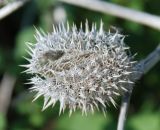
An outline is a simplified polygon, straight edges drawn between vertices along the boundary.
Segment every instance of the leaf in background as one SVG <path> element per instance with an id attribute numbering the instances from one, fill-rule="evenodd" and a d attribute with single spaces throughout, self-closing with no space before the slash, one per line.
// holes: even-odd
<path id="1" fill-rule="evenodd" d="M 23 58 L 21 57 L 24 56 L 28 55 L 27 51 L 26 53 L 27 45 L 26 47 L 26 42 L 33 42 L 35 40 L 34 37 L 35 31 L 33 27 L 29 27 L 31 28 L 22 29 L 24 30 L 20 31 L 16 39 L 16 43 L 14 53 L 14 57 L 16 61 L 18 61 Z"/>
<path id="2" fill-rule="evenodd" d="M 149 75 L 146 75 L 144 81 L 145 79 L 145 85 L 152 88 L 153 87 L 158 88 L 159 86 L 160 77 L 158 73 L 155 73 L 158 71 L 153 72 L 155 71 L 152 70 Z"/>
<path id="3" fill-rule="evenodd" d="M 36 112 L 37 113 L 32 113 L 29 119 L 30 123 L 34 126 L 38 127 L 42 127 L 42 126 L 44 123 L 44 118 L 43 114 Z"/>
<path id="4" fill-rule="evenodd" d="M 48 8 L 54 5 L 53 4 L 57 1 L 55 0 L 37 0 L 35 1 L 37 5 L 39 10 L 41 13 L 48 10 L 46 9 L 50 9 Z"/>
<path id="5" fill-rule="evenodd" d="M 135 1 L 128 1 L 128 4 L 129 8 L 136 9 L 134 10 L 139 10 L 143 11 L 144 9 L 144 3 L 146 2 L 138 0 L 133 0 Z"/>
<path id="6" fill-rule="evenodd" d="M 0 112 L 0 130 L 4 130 L 4 129 L 6 126 L 6 122 L 4 117 Z"/>
<path id="7" fill-rule="evenodd" d="M 133 127 L 133 130 L 159 130 L 160 126 L 160 112 L 158 113 L 153 113 L 149 112 L 151 113 L 146 113 L 138 114 L 134 116 L 133 115 L 129 121 L 129 125 L 132 129 Z"/>
<path id="8" fill-rule="evenodd" d="M 128 21 L 126 21 L 125 20 L 124 25 L 128 30 L 134 32 L 132 33 L 141 34 L 143 33 L 143 28 L 141 24 L 140 26 L 140 24 Z"/>
<path id="9" fill-rule="evenodd" d="M 77 113 L 73 113 L 73 116 L 72 114 L 70 118 L 68 115 L 69 114 L 63 115 L 65 116 L 60 116 L 60 117 L 57 123 L 57 129 L 60 130 L 104 130 L 104 129 L 107 123 L 108 125 L 110 121 L 110 116 L 107 115 L 106 119 L 102 113 L 94 113 L 94 115 L 92 115 L 82 116 L 80 112 L 75 112 Z"/>
<path id="10" fill-rule="evenodd" d="M 48 30 L 49 32 L 52 31 L 53 22 L 53 18 L 52 13 L 48 11 L 49 12 L 45 11 L 47 12 L 41 14 L 40 19 L 39 27 L 43 29 L 41 30 L 45 30 L 43 31 Z"/>

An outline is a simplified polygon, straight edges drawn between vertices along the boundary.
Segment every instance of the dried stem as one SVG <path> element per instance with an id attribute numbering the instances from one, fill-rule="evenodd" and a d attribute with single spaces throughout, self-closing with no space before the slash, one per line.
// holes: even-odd
<path id="1" fill-rule="evenodd" d="M 151 53 L 143 60 L 139 62 L 139 65 L 137 65 L 137 69 L 138 67 L 142 73 L 143 71 L 143 74 L 146 74 L 155 64 L 156 66 L 156 64 L 160 59 L 160 43 L 155 50 Z M 142 75 L 139 77 L 140 78 Z"/>
<path id="2" fill-rule="evenodd" d="M 123 97 L 122 101 L 121 108 L 118 121 L 118 125 L 117 130 L 124 130 L 124 124 L 126 119 L 126 115 L 128 108 L 131 96 L 132 92 L 130 91 L 131 92 L 126 92 Z"/>
<path id="3" fill-rule="evenodd" d="M 14 85 L 15 87 L 16 78 L 7 73 L 5 73 L 0 84 L 0 113 L 3 113 L 4 115 L 4 117 L 7 113 L 8 108 L 10 103 L 11 97 L 13 91 Z"/>
<path id="4" fill-rule="evenodd" d="M 94 0 L 60 0 L 60 1 L 71 4 L 82 7 L 92 10 L 100 12 L 121 18 L 136 22 L 136 23 L 140 23 L 140 24 L 148 26 L 153 28 L 156 29 L 160 30 L 160 17 L 155 15 L 154 15 L 139 11 L 124 7 L 104 1 Z"/>
<path id="5" fill-rule="evenodd" d="M 137 68 L 138 72 L 142 72 L 143 73 L 138 73 L 137 77 L 136 75 L 136 80 L 140 79 L 141 78 L 143 74 L 147 73 L 154 65 L 160 61 L 160 43 L 157 48 L 151 53 L 143 60 L 139 62 L 140 63 L 136 66 L 136 70 Z M 117 130 L 124 130 L 124 126 L 126 118 L 126 116 L 130 100 L 132 92 L 132 89 L 130 92 L 126 92 L 123 97 L 121 107 L 118 121 L 118 125 Z"/>
<path id="6" fill-rule="evenodd" d="M 17 0 L 13 2 L 8 4 L 2 8 L 0 10 L 0 20 L 1 20 L 9 15 L 21 7 L 28 1 L 30 0 Z"/>

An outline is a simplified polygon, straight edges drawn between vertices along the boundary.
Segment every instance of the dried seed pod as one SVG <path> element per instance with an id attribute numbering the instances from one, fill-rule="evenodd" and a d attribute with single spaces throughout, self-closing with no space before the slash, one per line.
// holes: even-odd
<path id="1" fill-rule="evenodd" d="M 87 114 L 88 111 L 94 112 L 95 108 L 100 109 L 104 111 L 106 110 L 106 104 L 112 103 L 115 107 L 116 104 L 114 99 L 125 92 L 130 90 L 133 79 L 132 75 L 134 72 L 133 66 L 134 62 L 132 61 L 133 57 L 128 54 L 129 48 L 124 42 L 125 36 L 118 33 L 119 32 L 113 33 L 103 31 L 103 23 L 101 22 L 99 31 L 94 23 L 90 32 L 87 21 L 85 27 L 85 31 L 82 30 L 82 25 L 79 31 L 74 24 L 70 29 L 69 24 L 66 29 L 63 24 L 57 28 L 53 27 L 53 32 L 48 34 L 41 32 L 37 31 L 36 37 L 37 43 L 35 44 L 28 43 L 29 53 L 32 57 L 28 59 L 29 64 L 23 66 L 27 68 L 26 72 L 35 75 L 34 77 L 30 79 L 30 83 L 34 85 L 30 90 L 37 92 L 35 99 L 41 96 L 44 96 L 44 101 L 43 110 L 59 101 L 60 103 L 60 113 L 68 107 L 70 114 L 77 109 L 81 109 L 83 113 Z"/>

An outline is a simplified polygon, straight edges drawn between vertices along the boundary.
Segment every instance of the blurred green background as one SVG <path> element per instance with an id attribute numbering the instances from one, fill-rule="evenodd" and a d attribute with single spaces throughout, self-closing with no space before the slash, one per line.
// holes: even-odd
<path id="1" fill-rule="evenodd" d="M 55 108 L 49 108 L 42 112 L 41 110 L 43 103 L 43 97 L 32 103 L 33 95 L 34 94 L 29 92 L 30 85 L 24 84 L 31 75 L 22 74 L 23 68 L 19 67 L 20 64 L 25 64 L 26 62 L 21 56 L 28 56 L 25 51 L 26 47 L 25 42 L 35 42 L 34 36 L 35 32 L 34 25 L 37 29 L 41 28 L 46 32 L 52 32 L 52 25 L 61 22 L 69 21 L 70 25 L 74 22 L 79 28 L 80 20 L 84 23 L 87 18 L 90 23 L 95 22 L 99 24 L 101 19 L 102 19 L 105 25 L 105 30 L 108 30 L 111 26 L 115 26 L 119 28 L 123 34 L 128 35 L 125 41 L 131 48 L 132 54 L 137 53 L 136 60 L 142 59 L 156 47 L 160 41 L 160 31 L 129 21 L 89 10 L 66 4 L 53 0 L 31 0 L 20 9 L 10 15 L 2 20 L 0 20 L 0 85 L 2 85 L 3 80 L 7 74 L 15 81 L 9 104 L 6 111 L 6 114 L 2 112 L 0 114 L 0 130 L 116 130 L 117 120 L 118 120 L 119 108 L 109 107 L 105 118 L 101 112 L 97 112 L 93 115 L 84 116 L 82 117 L 79 111 L 75 112 L 69 119 L 67 111 L 59 117 L 58 113 L 59 107 L 58 103 Z M 152 70 L 136 83 L 132 96 L 126 124 L 126 130 L 160 130 L 160 63 L 158 63 Z M 154 14 L 160 16 L 160 0 L 155 0 L 108 0 L 108 1 L 131 8 Z M 116 102 L 120 105 L 120 99 Z M 11 79 L 6 82 L 11 82 Z"/>

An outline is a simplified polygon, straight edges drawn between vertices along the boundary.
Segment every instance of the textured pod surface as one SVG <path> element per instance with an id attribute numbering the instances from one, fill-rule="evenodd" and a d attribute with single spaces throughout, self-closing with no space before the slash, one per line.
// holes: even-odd
<path id="1" fill-rule="evenodd" d="M 54 106 L 57 101 L 61 102 L 60 103 L 60 113 L 65 110 L 66 107 L 69 108 L 69 112 L 70 114 L 77 109 L 81 109 L 82 113 L 86 113 L 90 111 L 94 112 L 95 108 L 104 111 L 106 110 L 106 105 L 111 103 L 116 107 L 115 98 L 121 95 L 126 91 L 128 91 L 131 89 L 129 84 L 133 84 L 132 73 L 134 73 L 133 67 L 134 61 L 131 61 L 133 57 L 129 55 L 129 48 L 125 45 L 124 40 L 124 36 L 118 33 L 112 33 L 103 31 L 103 24 L 101 21 L 100 27 L 97 31 L 96 27 L 93 23 L 91 30 L 89 30 L 87 21 L 85 27 L 85 31 L 82 30 L 82 26 L 78 30 L 74 24 L 70 29 L 69 25 L 65 28 L 63 24 L 58 26 L 57 28 L 53 27 L 53 32 L 48 34 L 41 32 L 37 31 L 36 36 L 37 43 L 35 44 L 28 43 L 28 52 L 31 56 L 30 58 L 26 58 L 29 62 L 29 64 L 23 66 L 27 68 L 26 72 L 34 75 L 34 77 L 30 79 L 30 83 L 34 86 L 30 89 L 36 92 L 35 101 L 39 96 L 44 96 L 44 101 L 43 110 L 50 106 Z"/>

